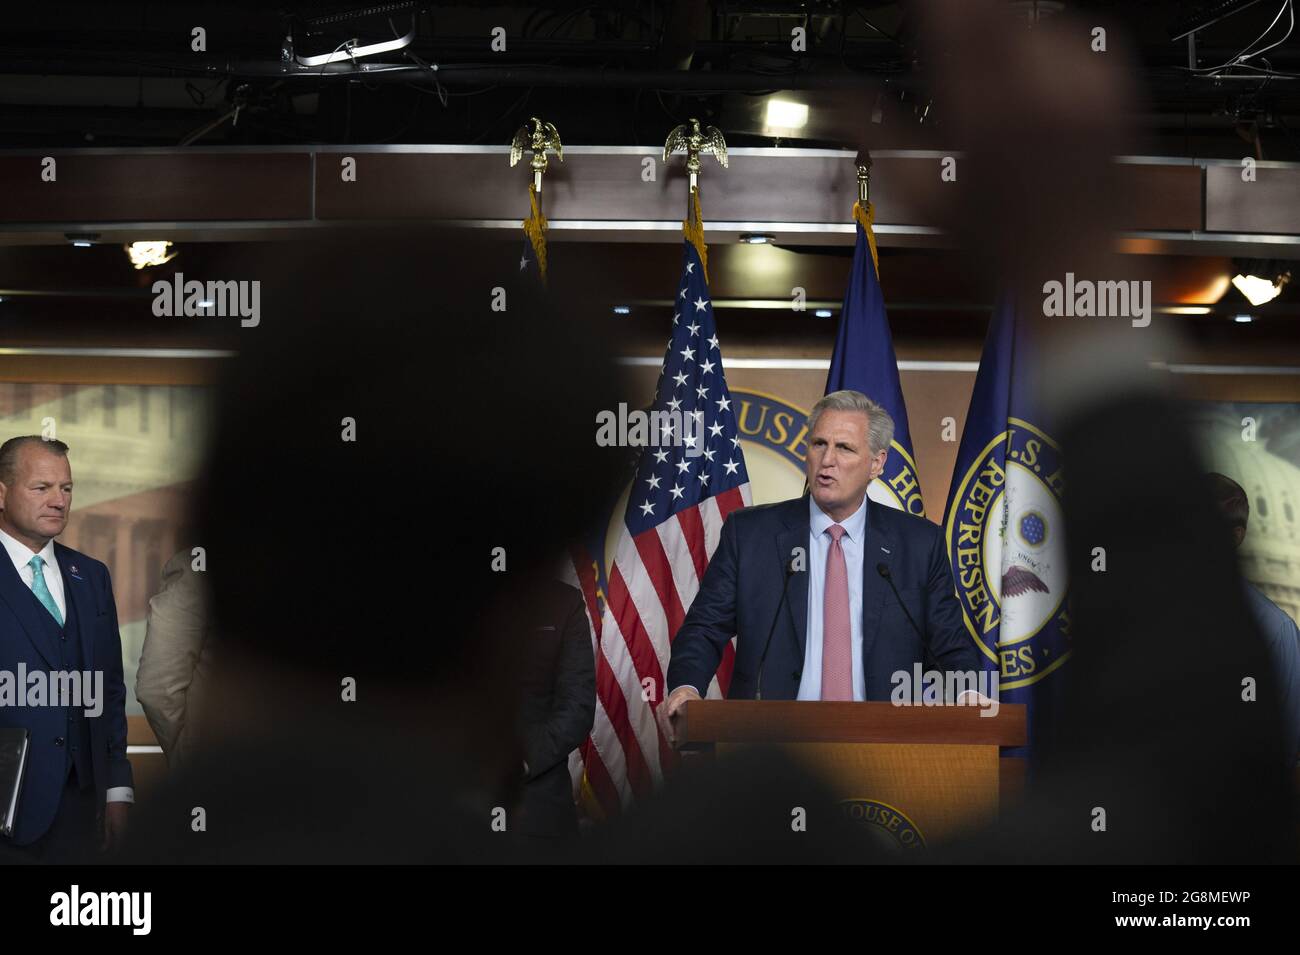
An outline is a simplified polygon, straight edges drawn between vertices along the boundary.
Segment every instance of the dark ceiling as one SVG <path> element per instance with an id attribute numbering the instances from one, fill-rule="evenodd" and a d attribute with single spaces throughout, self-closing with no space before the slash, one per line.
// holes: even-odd
<path id="1" fill-rule="evenodd" d="M 506 144 L 528 116 L 540 115 L 558 127 L 565 144 L 661 146 L 668 130 L 694 116 L 721 128 L 729 146 L 771 146 L 759 118 L 767 96 L 792 89 L 811 108 L 806 130 L 781 145 L 885 149 L 961 147 L 943 99 L 931 89 L 932 63 L 944 53 L 923 43 L 920 0 L 589 3 L 557 2 L 523 5 L 373 3 L 366 7 L 299 3 L 47 3 L 7 8 L 0 38 L 0 149 L 371 144 Z M 1036 30 L 1034 15 L 1104 26 L 1143 98 L 1128 116 L 1138 135 L 1133 151 L 1152 155 L 1300 161 L 1300 33 L 1288 34 L 1293 0 L 1217 0 L 1238 10 L 1196 32 L 1197 71 L 1188 71 L 1188 40 L 1171 40 L 1204 4 L 1174 0 L 1003 0 L 1005 30 Z M 86 344 L 223 345 L 217 330 L 159 326 L 141 312 L 152 273 L 130 271 L 120 247 L 5 249 L 0 257 L 1 329 L 9 344 L 40 344 L 57 338 Z M 941 356 L 949 340 L 977 355 L 992 292 L 967 258 L 953 251 L 884 249 L 892 316 L 902 352 Z M 1205 352 L 1226 355 L 1246 338 L 1271 362 L 1290 354 L 1300 286 L 1292 284 L 1247 331 L 1224 318 L 1239 302 L 1229 290 L 1219 312 L 1185 321 Z M 662 297 L 661 277 L 674 271 L 673 245 L 603 248 L 593 244 L 555 255 L 557 287 L 584 279 L 565 272 L 597 261 L 629 299 Z M 723 309 L 721 321 L 732 338 L 757 348 L 774 339 L 821 355 L 834 325 L 820 319 Z M 274 261 L 275 245 L 232 240 L 184 243 L 175 265 L 191 273 L 238 274 L 244 260 Z M 1199 289 L 1233 264 L 1223 258 L 1193 254 L 1155 270 L 1161 302 L 1201 301 Z M 842 297 L 847 248 L 796 249 L 811 298 Z M 328 54 L 353 38 L 365 46 L 413 30 L 416 40 L 404 49 L 320 68 L 297 68 L 292 58 Z M 718 296 L 758 296 L 743 262 L 761 253 L 749 247 L 716 250 Z M 646 305 L 627 318 L 630 350 L 646 351 L 662 332 L 663 309 Z M 1280 44 L 1240 68 L 1208 69 L 1281 40 Z M 807 52 L 791 51 L 791 29 L 806 27 Z M 489 47 L 496 27 L 505 30 L 506 50 Z M 204 29 L 206 50 L 191 49 L 194 28 Z"/>
<path id="2" fill-rule="evenodd" d="M 659 145 L 669 129 L 693 115 L 720 126 L 731 145 L 772 145 L 758 121 L 758 107 L 769 93 L 797 89 L 812 111 L 803 136 L 786 145 L 902 147 L 945 146 L 945 104 L 928 92 L 927 67 L 936 52 L 918 42 L 918 5 L 907 0 L 678 2 L 552 2 L 524 5 L 378 3 L 353 5 L 294 3 L 44 3 L 6 8 L 0 51 L 0 144 L 8 148 L 37 147 L 380 143 L 505 143 L 528 115 L 542 115 L 559 127 L 565 143 Z M 1239 10 L 1196 33 L 1197 72 L 1190 72 L 1187 39 L 1171 40 L 1200 7 L 1226 5 L 1182 0 L 1006 0 L 1006 29 L 1032 29 L 1032 18 L 1066 14 L 1107 28 L 1113 48 L 1133 50 L 1145 101 L 1134 116 L 1145 153 L 1210 157 L 1240 157 L 1244 141 L 1259 158 L 1300 160 L 1300 34 L 1288 35 L 1293 0 L 1236 0 Z M 284 67 L 286 36 L 298 57 L 331 52 L 352 38 L 367 45 L 413 29 L 417 39 L 406 49 L 316 69 Z M 1257 49 L 1287 38 L 1244 67 L 1213 72 L 1264 35 Z M 807 51 L 791 51 L 791 29 L 806 26 Z M 496 27 L 504 29 L 505 51 L 489 48 Z M 204 28 L 205 50 L 192 50 L 193 28 Z"/>

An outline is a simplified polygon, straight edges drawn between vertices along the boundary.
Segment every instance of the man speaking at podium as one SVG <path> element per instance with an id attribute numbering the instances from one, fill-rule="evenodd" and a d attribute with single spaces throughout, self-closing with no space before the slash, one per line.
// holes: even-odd
<path id="1" fill-rule="evenodd" d="M 820 399 L 810 413 L 806 471 L 809 493 L 802 498 L 734 511 L 727 519 L 700 588 L 672 644 L 666 683 L 672 689 L 660 711 L 665 733 L 673 739 L 672 718 L 686 701 L 704 696 L 727 642 L 736 635 L 735 666 L 728 694 L 730 698 L 861 701 L 890 699 L 895 671 L 911 674 L 915 663 L 934 670 L 978 672 L 981 665 L 974 645 L 964 630 L 940 527 L 928 521 L 868 499 L 867 486 L 882 472 L 893 435 L 893 422 L 885 409 L 858 391 L 834 391 Z"/>

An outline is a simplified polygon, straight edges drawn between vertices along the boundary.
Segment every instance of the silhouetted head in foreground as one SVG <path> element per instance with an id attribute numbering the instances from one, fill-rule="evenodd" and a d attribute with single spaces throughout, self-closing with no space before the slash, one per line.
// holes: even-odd
<path id="1" fill-rule="evenodd" d="M 1248 612 L 1231 542 L 1177 406 L 1145 389 L 1134 388 L 1084 402 L 1067 415 L 1061 435 L 1070 480 L 1064 500 L 1069 553 L 1073 640 L 1057 737 L 1035 773 L 1023 804 L 1005 807 L 1001 824 L 943 856 L 964 861 L 1165 863 L 1245 863 L 1295 861 L 1292 782 L 1284 768 L 1282 726 L 1275 679 L 1262 641 Z"/>
<path id="2" fill-rule="evenodd" d="M 200 516 L 220 658 L 213 691 L 215 743 L 195 760 L 195 800 L 153 812 L 155 850 L 177 859 L 196 851 L 178 806 L 200 804 L 225 822 L 205 844 L 202 859 L 333 858 L 386 860 L 471 857 L 503 787 L 518 775 L 513 733 L 518 639 L 536 583 L 550 576 L 568 544 L 607 512 L 618 460 L 595 446 L 596 411 L 615 406 L 616 377 L 595 305 L 571 303 L 562 311 L 517 278 L 518 244 L 425 232 L 267 248 L 250 278 L 262 280 L 262 320 L 247 335 L 220 388 L 215 433 L 203 478 Z M 411 837 L 412 812 L 436 822 L 418 838 Z"/>

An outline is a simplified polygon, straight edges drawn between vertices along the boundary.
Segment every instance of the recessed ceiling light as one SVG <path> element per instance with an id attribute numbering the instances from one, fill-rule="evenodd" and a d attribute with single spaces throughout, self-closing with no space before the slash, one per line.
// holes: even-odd
<path id="1" fill-rule="evenodd" d="M 740 242 L 748 244 L 768 244 L 774 241 L 775 236 L 770 234 L 748 233 L 742 233 L 740 236 Z"/>
<path id="2" fill-rule="evenodd" d="M 1253 322 L 1253 315 L 1242 313 L 1234 316 L 1234 322 L 1244 324 Z"/>
<path id="3" fill-rule="evenodd" d="M 765 126 L 771 129 L 797 130 L 806 126 L 809 114 L 809 107 L 805 104 L 775 98 L 767 100 L 765 118 Z"/>

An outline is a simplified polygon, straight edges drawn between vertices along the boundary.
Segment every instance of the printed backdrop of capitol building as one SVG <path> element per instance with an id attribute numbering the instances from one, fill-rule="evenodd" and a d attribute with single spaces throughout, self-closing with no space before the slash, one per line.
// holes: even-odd
<path id="1" fill-rule="evenodd" d="M 1247 491 L 1250 507 L 1247 534 L 1240 551 L 1243 575 L 1294 619 L 1300 619 L 1300 406 L 1284 403 L 1216 403 L 1194 405 L 1194 424 L 1204 440 L 1209 466 L 1235 480 Z"/>

